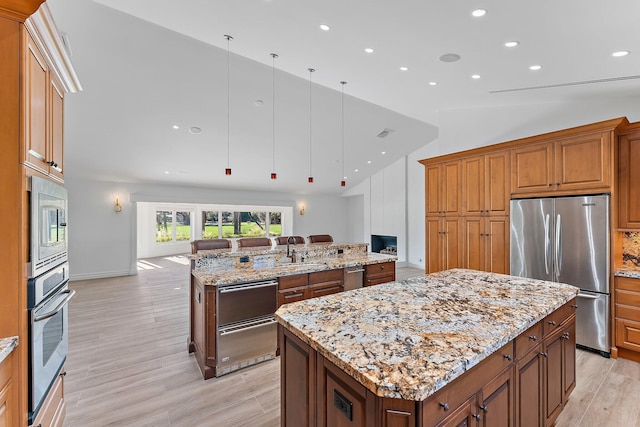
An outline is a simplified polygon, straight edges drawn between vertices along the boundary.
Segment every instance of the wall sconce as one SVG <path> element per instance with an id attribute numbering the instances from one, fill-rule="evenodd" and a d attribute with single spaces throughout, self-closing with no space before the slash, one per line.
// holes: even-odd
<path id="1" fill-rule="evenodd" d="M 301 204 L 299 209 L 299 213 L 300 215 L 304 215 L 305 213 L 305 205 L 303 204 Z"/>
<path id="2" fill-rule="evenodd" d="M 116 213 L 120 213 L 122 210 L 122 206 L 119 201 L 119 198 L 117 197 L 116 196 L 114 209 Z"/>

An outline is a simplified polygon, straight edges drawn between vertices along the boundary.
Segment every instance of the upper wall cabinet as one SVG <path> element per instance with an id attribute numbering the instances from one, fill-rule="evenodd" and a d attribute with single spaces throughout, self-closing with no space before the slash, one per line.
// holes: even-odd
<path id="1" fill-rule="evenodd" d="M 619 229 L 637 230 L 640 229 L 640 129 L 633 133 L 622 135 L 619 140 Z"/>
<path id="2" fill-rule="evenodd" d="M 463 181 L 462 190 L 463 198 L 462 203 L 464 216 L 504 216 L 509 214 L 510 188 L 509 184 L 510 174 L 510 162 L 509 151 L 499 151 L 499 152 L 462 159 L 462 171 Z"/>
<path id="3" fill-rule="evenodd" d="M 611 183 L 611 168 L 612 152 L 611 131 L 576 136 L 552 142 L 514 148 L 511 153 L 512 169 L 511 190 L 512 194 L 526 195 L 534 193 L 591 191 L 595 190 L 610 191 Z"/>
<path id="4" fill-rule="evenodd" d="M 462 170 L 461 161 L 455 161 L 437 164 L 427 165 L 425 171 L 425 187 L 426 191 L 425 204 L 425 211 L 427 216 L 460 216 L 462 209 L 461 185 L 462 179 Z"/>

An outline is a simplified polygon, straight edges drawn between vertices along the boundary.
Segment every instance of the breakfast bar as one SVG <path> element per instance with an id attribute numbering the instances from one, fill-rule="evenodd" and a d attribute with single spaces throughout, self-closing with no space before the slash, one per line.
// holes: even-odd
<path id="1" fill-rule="evenodd" d="M 429 275 L 281 306 L 275 315 L 279 325 L 279 344 L 281 359 L 282 426 L 342 426 L 369 425 L 382 426 L 481 425 L 552 425 L 563 408 L 575 384 L 575 298 L 579 289 L 568 285 L 471 270 L 455 269 Z"/>

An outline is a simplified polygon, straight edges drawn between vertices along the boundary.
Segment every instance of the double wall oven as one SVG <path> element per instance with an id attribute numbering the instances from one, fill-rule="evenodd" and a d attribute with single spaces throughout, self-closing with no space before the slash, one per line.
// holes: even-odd
<path id="1" fill-rule="evenodd" d="M 29 423 L 33 421 L 39 410 L 47 393 L 59 374 L 66 359 L 68 347 L 68 302 L 76 292 L 68 289 L 69 271 L 67 260 L 67 193 L 64 188 L 52 182 L 33 176 L 31 180 L 30 203 L 30 245 L 29 262 L 27 269 L 29 277 L 27 295 L 29 318 Z"/>

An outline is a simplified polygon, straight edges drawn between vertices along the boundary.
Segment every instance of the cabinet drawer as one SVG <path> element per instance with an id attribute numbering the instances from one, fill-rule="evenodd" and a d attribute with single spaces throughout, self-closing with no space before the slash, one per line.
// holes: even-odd
<path id="1" fill-rule="evenodd" d="M 629 278 L 623 277 L 615 277 L 616 290 L 625 290 L 639 292 L 640 294 L 640 279 Z"/>
<path id="2" fill-rule="evenodd" d="M 640 322 L 640 307 L 631 307 L 626 305 L 622 305 L 616 304 L 616 317 L 624 319 L 633 321 Z"/>
<path id="3" fill-rule="evenodd" d="M 570 301 L 552 313 L 546 316 L 543 322 L 543 336 L 546 337 L 562 325 L 570 316 L 576 312 L 576 300 L 575 298 Z"/>
<path id="4" fill-rule="evenodd" d="M 279 290 L 285 289 L 299 287 L 308 285 L 308 274 L 298 274 L 300 275 L 285 276 L 278 278 Z"/>
<path id="5" fill-rule="evenodd" d="M 285 304 L 303 300 L 309 297 L 307 285 L 302 287 L 292 288 L 284 290 L 280 290 L 278 293 L 278 306 Z"/>
<path id="6" fill-rule="evenodd" d="M 344 273 L 344 269 L 336 269 L 332 270 L 309 273 L 309 284 L 311 285 L 326 282 L 343 281 Z"/>
<path id="7" fill-rule="evenodd" d="M 369 276 L 369 279 L 368 277 L 364 286 L 372 286 L 376 285 L 390 282 L 395 281 L 395 274 L 383 274 L 385 275 L 381 275 Z"/>
<path id="8" fill-rule="evenodd" d="M 66 405 L 64 400 L 63 383 L 64 374 L 60 374 L 56 379 L 50 389 L 38 413 L 38 415 L 34 421 L 33 425 L 37 426 L 38 425 L 54 427 L 62 427 L 66 410 Z M 64 367 L 61 371 L 64 373 Z"/>
<path id="9" fill-rule="evenodd" d="M 640 292 L 636 292 L 624 290 L 616 289 L 616 304 L 620 304 L 629 306 L 638 307 L 640 308 Z"/>
<path id="10" fill-rule="evenodd" d="M 369 275 L 375 275 L 389 272 L 390 271 L 395 271 L 395 262 L 384 262 L 386 263 L 371 264 L 365 266 L 366 274 Z"/>
<path id="11" fill-rule="evenodd" d="M 0 364 L 0 389 L 1 391 L 11 378 L 12 374 L 12 363 L 13 355 L 9 354 Z"/>
<path id="12" fill-rule="evenodd" d="M 636 351 L 640 351 L 640 322 L 636 322 L 620 319 L 616 319 L 616 346 Z"/>
<path id="13" fill-rule="evenodd" d="M 528 351 L 540 343 L 542 338 L 542 326 L 541 322 L 538 322 L 516 338 L 515 348 L 516 354 L 516 358 L 518 359 L 524 355 Z"/>
<path id="14" fill-rule="evenodd" d="M 309 297 L 311 298 L 328 295 L 341 292 L 344 290 L 343 281 L 334 281 L 332 282 L 325 282 L 319 285 L 310 285 L 308 289 L 309 289 Z"/>

